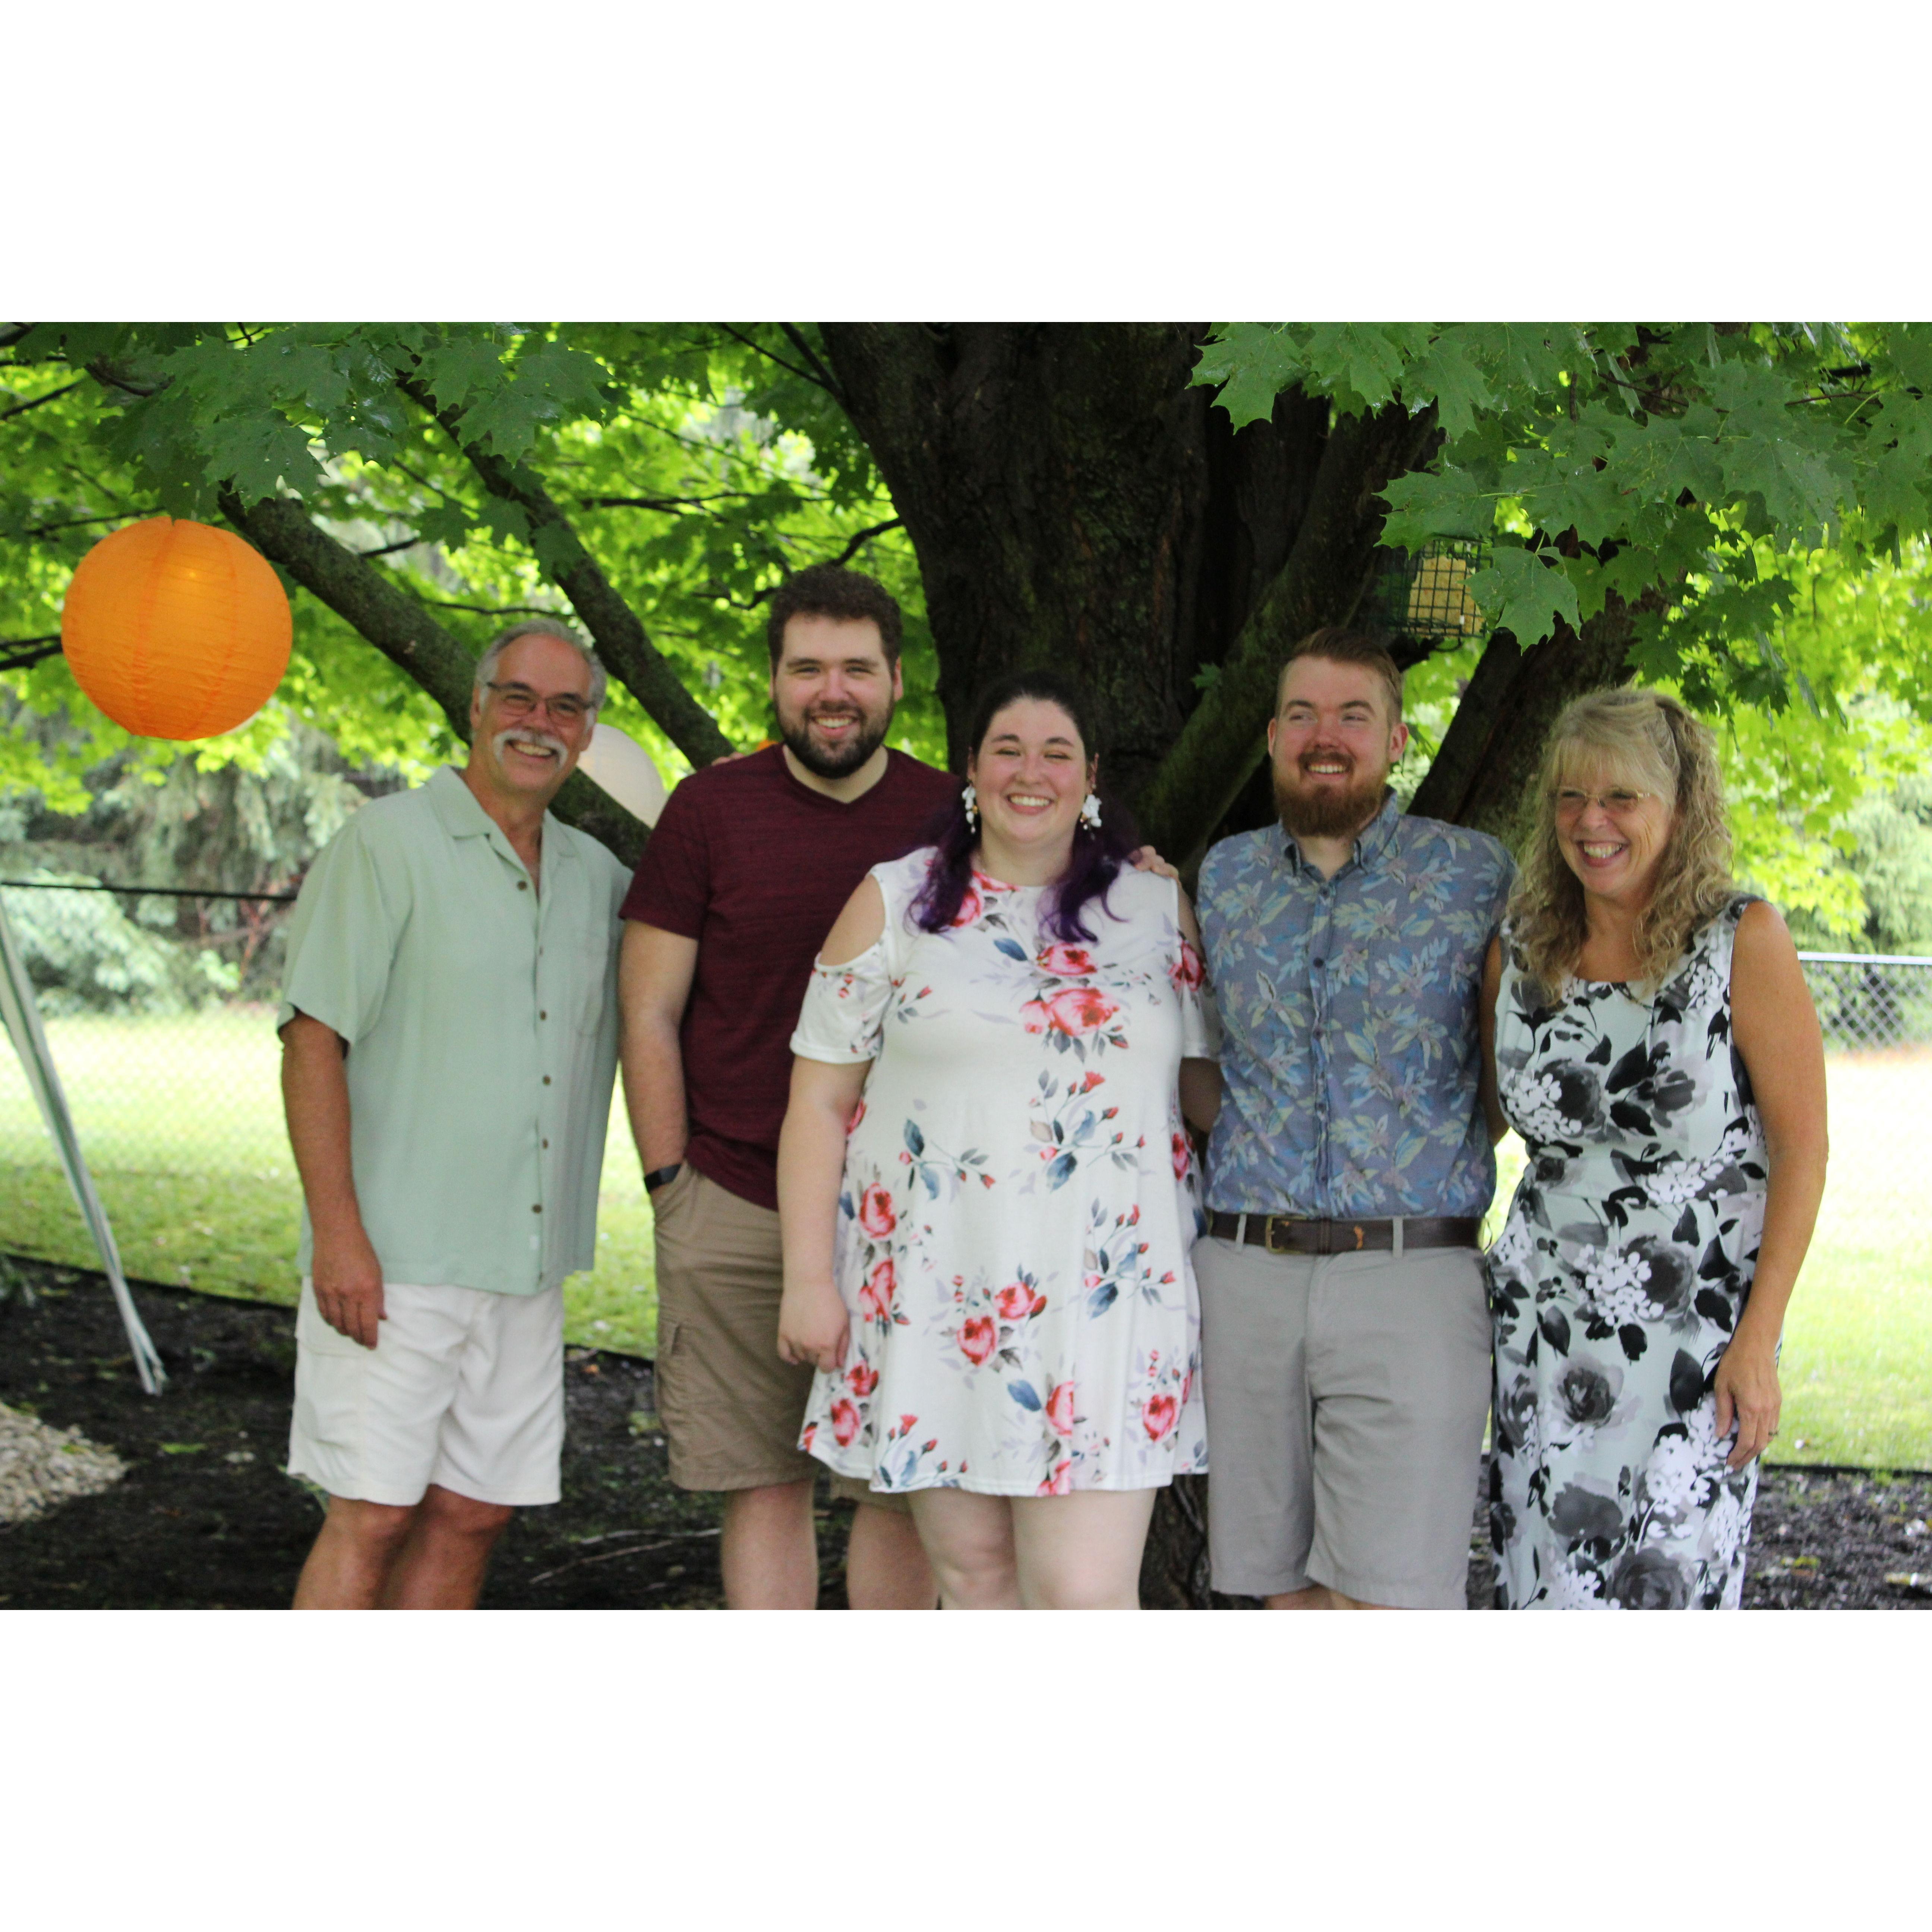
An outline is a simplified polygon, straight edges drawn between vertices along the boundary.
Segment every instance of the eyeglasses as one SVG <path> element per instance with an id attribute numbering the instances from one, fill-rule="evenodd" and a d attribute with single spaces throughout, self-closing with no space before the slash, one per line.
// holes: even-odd
<path id="1" fill-rule="evenodd" d="M 1580 817 L 1591 803 L 1597 803 L 1610 816 L 1618 819 L 1632 814 L 1655 794 L 1624 788 L 1613 788 L 1597 794 L 1574 788 L 1558 789 L 1552 795 L 1555 814 L 1558 820 L 1570 820 Z"/>
<path id="2" fill-rule="evenodd" d="M 588 715 L 592 707 L 585 698 L 568 694 L 543 698 L 528 687 L 516 682 L 502 683 L 486 680 L 486 688 L 496 694 L 500 710 L 508 718 L 519 722 L 544 710 L 555 723 L 573 727 Z"/>

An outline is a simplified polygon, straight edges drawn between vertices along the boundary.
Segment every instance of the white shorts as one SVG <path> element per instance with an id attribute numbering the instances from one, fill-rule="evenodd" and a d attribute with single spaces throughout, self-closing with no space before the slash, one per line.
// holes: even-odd
<path id="1" fill-rule="evenodd" d="M 373 1352 L 330 1327 L 319 1314 L 310 1280 L 304 1279 L 296 1323 L 298 1358 L 288 1473 L 310 1478 L 335 1496 L 407 1508 L 420 1502 L 430 1483 L 479 1502 L 520 1507 L 559 1501 L 564 1424 L 562 1288 L 525 1298 L 450 1286 L 384 1285 L 385 1314 Z"/>

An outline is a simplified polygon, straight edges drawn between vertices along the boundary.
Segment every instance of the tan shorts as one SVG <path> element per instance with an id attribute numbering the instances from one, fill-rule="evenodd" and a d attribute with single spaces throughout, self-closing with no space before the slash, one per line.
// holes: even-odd
<path id="1" fill-rule="evenodd" d="M 680 1487 L 700 1491 L 733 1491 L 814 1480 L 823 1466 L 797 1447 L 814 1370 L 782 1363 L 776 1352 L 783 1270 L 778 1214 L 722 1188 L 686 1162 L 676 1178 L 653 1195 L 658 1311 L 656 1380 L 657 1411 L 668 1441 L 670 1479 Z M 872 1492 L 860 1480 L 833 1475 L 833 1496 L 904 1512 L 906 1497 Z"/>
<path id="2" fill-rule="evenodd" d="M 1483 1431 L 1490 1396 L 1491 1336 L 1479 1256 L 1473 1247 L 1299 1258 L 1209 1238 L 1192 1250 L 1202 1304 L 1204 1384 L 1210 1455 L 1210 1543 L 1214 1588 L 1231 1594 L 1268 1597 L 1320 1583 L 1362 1602 L 1408 1609 L 1463 1607 Z"/>

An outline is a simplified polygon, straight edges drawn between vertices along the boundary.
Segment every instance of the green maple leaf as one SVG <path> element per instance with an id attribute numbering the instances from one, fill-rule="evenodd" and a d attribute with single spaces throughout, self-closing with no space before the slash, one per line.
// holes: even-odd
<path id="1" fill-rule="evenodd" d="M 1576 590 L 1552 551 L 1535 553 L 1499 542 L 1487 565 L 1469 580 L 1469 592 L 1490 626 L 1511 632 L 1523 649 L 1551 635 L 1559 616 L 1575 628 L 1581 625 Z"/>

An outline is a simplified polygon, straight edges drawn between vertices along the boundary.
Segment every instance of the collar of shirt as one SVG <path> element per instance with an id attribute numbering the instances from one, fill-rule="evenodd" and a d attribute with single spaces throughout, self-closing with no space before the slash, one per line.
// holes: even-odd
<path id="1" fill-rule="evenodd" d="M 1352 868 L 1371 871 L 1390 846 L 1404 810 L 1394 791 L 1388 790 L 1377 815 L 1361 830 L 1354 842 L 1351 859 L 1334 877 L 1337 879 L 1346 875 Z M 1314 872 L 1304 857 L 1297 839 L 1283 832 L 1280 846 L 1288 868 L 1298 873 Z"/>
<path id="2" fill-rule="evenodd" d="M 485 811 L 458 767 L 440 766 L 428 781 L 425 790 L 444 828 L 452 838 L 487 836 L 494 851 L 522 872 L 528 870 L 505 832 Z M 566 828 L 546 810 L 542 823 L 542 848 L 546 860 L 574 859 L 578 856 Z"/>

